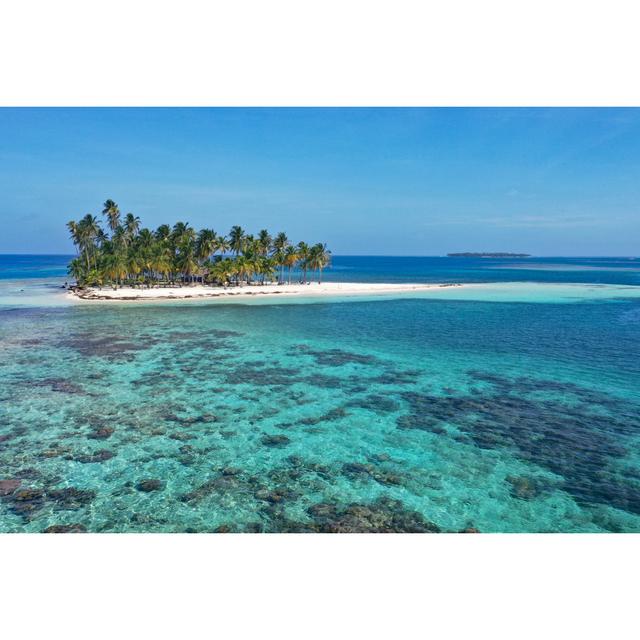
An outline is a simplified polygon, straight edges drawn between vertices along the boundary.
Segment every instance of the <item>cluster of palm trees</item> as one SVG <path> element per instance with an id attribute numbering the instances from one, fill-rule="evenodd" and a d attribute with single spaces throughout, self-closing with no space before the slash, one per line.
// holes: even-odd
<path id="1" fill-rule="evenodd" d="M 228 236 L 218 235 L 211 229 L 203 229 L 197 232 L 186 223 L 178 221 L 173 227 L 163 224 L 154 231 L 141 227 L 139 218 L 128 212 L 123 218 L 117 204 L 111 199 L 104 203 L 102 212 L 108 228 L 106 233 L 96 216 L 88 214 L 79 221 L 70 221 L 67 226 L 78 253 L 69 266 L 69 272 L 76 280 L 79 286 L 145 286 L 199 283 L 223 285 L 274 282 L 291 284 L 292 271 L 299 269 L 302 282 L 308 283 L 307 275 L 316 273 L 320 283 L 323 269 L 329 266 L 331 255 L 324 244 L 309 245 L 303 242 L 293 245 L 282 231 L 273 237 L 264 229 L 257 236 L 249 235 L 240 226 L 234 226 Z"/>

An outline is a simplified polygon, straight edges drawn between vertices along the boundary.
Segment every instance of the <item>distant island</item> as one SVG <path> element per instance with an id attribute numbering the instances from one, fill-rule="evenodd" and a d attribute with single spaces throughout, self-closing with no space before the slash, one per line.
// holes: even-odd
<path id="1" fill-rule="evenodd" d="M 531 254 L 521 253 L 495 252 L 462 252 L 458 253 L 448 253 L 446 257 L 469 257 L 492 258 L 524 258 L 531 257 Z"/>

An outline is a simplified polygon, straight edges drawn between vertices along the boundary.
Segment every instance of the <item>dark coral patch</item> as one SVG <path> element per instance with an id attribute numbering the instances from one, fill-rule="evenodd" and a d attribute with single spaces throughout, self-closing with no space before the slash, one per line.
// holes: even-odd
<path id="1" fill-rule="evenodd" d="M 27 520 L 36 512 L 40 510 L 44 505 L 44 492 L 42 489 L 30 488 L 19 489 L 13 493 L 10 497 L 11 504 L 9 509 L 15 514 L 21 516 Z"/>
<path id="2" fill-rule="evenodd" d="M 306 384 L 314 386 L 319 388 L 338 389 L 344 388 L 345 381 L 339 377 L 322 374 L 312 374 L 314 375 L 307 376 L 301 380 Z"/>
<path id="3" fill-rule="evenodd" d="M 279 487 L 273 490 L 262 489 L 257 491 L 255 494 L 256 499 L 273 504 L 280 504 L 288 500 L 295 499 L 298 495 L 297 493 L 285 487 Z"/>
<path id="4" fill-rule="evenodd" d="M 340 366 L 348 364 L 357 364 L 370 365 L 379 363 L 379 359 L 372 355 L 355 353 L 346 351 L 336 348 L 324 350 L 314 349 L 306 345 L 298 345 L 291 351 L 295 355 L 307 355 L 313 357 L 318 364 L 325 366 Z"/>
<path id="5" fill-rule="evenodd" d="M 565 479 L 562 488 L 582 504 L 606 504 L 635 513 L 640 513 L 640 483 L 615 470 L 615 463 L 626 455 L 626 437 L 640 431 L 640 412 L 639 407 L 574 384 L 528 378 L 509 379 L 493 374 L 474 372 L 473 377 L 489 386 L 485 391 L 469 395 L 441 396 L 415 392 L 401 394 L 410 407 L 410 413 L 399 418 L 396 425 L 403 429 L 418 429 L 439 433 L 448 432 L 444 425 L 453 425 L 469 438 L 470 442 L 483 449 L 507 449 L 522 459 L 545 468 Z M 514 491 L 517 498 L 532 493 L 521 483 Z M 557 394 L 555 398 L 549 397 L 549 392 Z"/>
<path id="6" fill-rule="evenodd" d="M 507 476 L 506 480 L 510 486 L 510 492 L 512 496 L 524 500 L 529 500 L 537 498 L 546 493 L 552 485 L 545 479 L 537 477 L 517 476 Z"/>
<path id="7" fill-rule="evenodd" d="M 98 463 L 103 462 L 109 460 L 115 456 L 113 452 L 109 450 L 100 450 L 93 453 L 85 454 L 77 456 L 72 459 L 78 462 L 86 464 L 89 463 Z"/>
<path id="8" fill-rule="evenodd" d="M 242 481 L 237 475 L 220 475 L 205 482 L 193 490 L 181 496 L 180 500 L 183 502 L 197 502 L 213 494 L 222 494 L 231 491 L 243 490 L 243 485 Z"/>
<path id="9" fill-rule="evenodd" d="M 342 407 L 338 407 L 330 410 L 324 414 L 318 416 L 303 418 L 298 421 L 299 424 L 306 425 L 314 425 L 318 424 L 322 422 L 328 422 L 337 420 L 347 416 L 348 414 L 346 410 Z"/>
<path id="10" fill-rule="evenodd" d="M 43 533 L 84 533 L 88 530 L 85 525 L 78 523 L 71 524 L 52 525 L 44 529 Z"/>
<path id="11" fill-rule="evenodd" d="M 364 397 L 351 400 L 347 405 L 350 406 L 366 409 L 381 414 L 393 412 L 399 410 L 400 406 L 398 402 L 391 398 L 377 394 L 371 394 Z"/>
<path id="12" fill-rule="evenodd" d="M 114 433 L 115 429 L 113 427 L 103 426 L 94 429 L 89 435 L 88 438 L 93 439 L 102 440 L 107 439 Z"/>
<path id="13" fill-rule="evenodd" d="M 128 362 L 133 360 L 136 352 L 148 349 L 162 341 L 160 337 L 150 335 L 142 336 L 134 342 L 126 335 L 112 333 L 112 334 L 97 333 L 92 331 L 88 331 L 81 333 L 77 333 L 60 341 L 58 346 L 72 349 L 83 356 L 96 357 L 101 357 L 113 362 L 122 361 Z"/>
<path id="14" fill-rule="evenodd" d="M 366 479 L 371 478 L 380 484 L 398 486 L 402 484 L 402 478 L 394 473 L 380 469 L 372 464 L 366 464 L 353 462 L 343 464 L 342 471 L 343 475 L 354 478 Z"/>
<path id="15" fill-rule="evenodd" d="M 261 438 L 261 443 L 266 446 L 271 447 L 278 447 L 285 446 L 290 443 L 290 439 L 287 436 L 278 434 L 280 435 L 266 435 Z"/>
<path id="16" fill-rule="evenodd" d="M 80 395 L 87 395 L 82 385 L 68 379 L 51 377 L 37 380 L 33 380 L 28 383 L 30 387 L 40 387 L 49 388 L 52 392 Z"/>
<path id="17" fill-rule="evenodd" d="M 143 479 L 136 484 L 136 490 L 143 492 L 151 492 L 161 490 L 163 489 L 165 485 L 161 480 L 157 479 Z"/>
<path id="18" fill-rule="evenodd" d="M 46 492 L 46 499 L 54 503 L 56 508 L 67 510 L 73 510 L 81 508 L 92 501 L 96 495 L 95 491 L 78 489 L 74 487 L 67 487 L 69 488 L 54 489 Z"/>
<path id="19" fill-rule="evenodd" d="M 19 488 L 22 482 L 21 479 L 14 478 L 8 479 L 0 480 L 0 496 L 6 496 L 10 495 Z"/>
<path id="20" fill-rule="evenodd" d="M 299 370 L 292 368 L 272 366 L 266 367 L 262 367 L 258 365 L 250 366 L 243 366 L 225 371 L 224 375 L 226 383 L 234 385 L 243 384 L 258 386 L 271 386 L 278 387 L 287 386 L 293 383 L 299 374 Z"/>
<path id="21" fill-rule="evenodd" d="M 398 385 L 407 385 L 415 383 L 420 378 L 421 374 L 419 371 L 405 370 L 398 370 L 390 369 L 383 374 L 374 377 L 370 379 L 370 382 L 380 384 L 393 386 Z"/>
<path id="22" fill-rule="evenodd" d="M 437 525 L 426 520 L 420 513 L 406 508 L 401 501 L 385 498 L 381 498 L 370 504 L 363 504 L 355 503 L 344 506 L 332 503 L 319 503 L 309 508 L 308 513 L 318 531 L 326 533 L 436 533 L 441 531 Z"/>

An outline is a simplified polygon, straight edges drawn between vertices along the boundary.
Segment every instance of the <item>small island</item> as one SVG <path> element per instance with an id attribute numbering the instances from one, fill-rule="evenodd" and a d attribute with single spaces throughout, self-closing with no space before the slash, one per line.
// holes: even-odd
<path id="1" fill-rule="evenodd" d="M 285 268 L 291 284 L 292 269 L 297 267 L 301 272 L 301 283 L 307 283 L 310 275 L 317 274 L 318 282 L 322 282 L 322 270 L 330 265 L 330 252 L 324 243 L 310 245 L 303 241 L 293 245 L 282 231 L 273 238 L 265 228 L 256 237 L 248 234 L 239 226 L 234 226 L 227 237 L 207 228 L 197 231 L 184 222 L 176 222 L 172 227 L 166 224 L 161 225 L 154 231 L 141 227 L 140 218 L 129 213 L 122 219 L 118 205 L 112 200 L 106 200 L 102 210 L 109 232 L 105 232 L 96 216 L 88 214 L 79 221 L 71 221 L 66 225 L 79 255 L 69 263 L 68 272 L 75 278 L 79 288 L 108 286 L 117 289 L 121 287 L 140 288 L 209 284 L 225 287 L 276 281 L 281 284 L 285 282 Z"/>
<path id="2" fill-rule="evenodd" d="M 140 218 L 130 213 L 122 218 L 118 204 L 108 199 L 101 210 L 106 222 L 106 232 L 96 215 L 87 214 L 80 220 L 66 223 L 78 254 L 68 265 L 68 273 L 75 278 L 76 284 L 68 291 L 73 298 L 87 300 L 153 300 L 243 297 L 265 294 L 306 295 L 374 295 L 423 290 L 455 285 L 322 282 L 323 270 L 330 266 L 331 254 L 325 243 L 309 244 L 305 242 L 291 243 L 283 231 L 272 237 L 265 228 L 256 235 L 247 234 L 240 226 L 233 226 L 227 237 L 207 228 L 197 231 L 184 222 L 177 222 L 172 226 L 163 224 L 154 230 L 141 227 Z"/>
<path id="3" fill-rule="evenodd" d="M 458 253 L 448 253 L 446 257 L 457 257 L 480 258 L 524 258 L 531 257 L 531 254 L 521 253 L 497 252 L 462 252 Z"/>

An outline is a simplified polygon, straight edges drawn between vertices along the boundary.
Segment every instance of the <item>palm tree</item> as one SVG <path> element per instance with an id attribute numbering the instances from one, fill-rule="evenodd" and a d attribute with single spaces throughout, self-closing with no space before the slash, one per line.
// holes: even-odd
<path id="1" fill-rule="evenodd" d="M 217 234 L 211 229 L 202 229 L 197 236 L 195 247 L 195 251 L 196 259 L 200 262 L 200 266 L 202 282 L 204 285 L 205 279 L 205 265 L 214 251 L 216 246 Z"/>
<path id="2" fill-rule="evenodd" d="M 134 251 L 130 251 L 126 256 L 127 276 L 135 281 L 135 277 L 143 270 L 144 266 L 144 262 L 141 255 Z"/>
<path id="3" fill-rule="evenodd" d="M 258 242 L 259 250 L 261 255 L 266 256 L 270 252 L 272 245 L 272 239 L 269 233 L 266 229 L 259 230 L 258 238 Z"/>
<path id="4" fill-rule="evenodd" d="M 132 213 L 128 213 L 125 218 L 124 226 L 126 234 L 126 239 L 128 243 L 132 242 L 135 238 L 140 228 L 140 219 L 138 216 L 134 216 Z"/>
<path id="5" fill-rule="evenodd" d="M 214 253 L 219 252 L 221 256 L 230 250 L 230 244 L 226 237 L 221 235 L 222 236 L 217 236 L 215 244 Z"/>
<path id="6" fill-rule="evenodd" d="M 155 243 L 151 249 L 150 264 L 152 271 L 167 278 L 171 271 L 172 267 L 172 262 L 168 248 L 163 243 Z"/>
<path id="7" fill-rule="evenodd" d="M 157 229 L 154 234 L 157 240 L 164 241 L 168 240 L 171 234 L 171 230 L 170 226 L 166 224 L 161 224 Z"/>
<path id="8" fill-rule="evenodd" d="M 102 270 L 105 275 L 114 283 L 114 289 L 121 283 L 122 279 L 126 277 L 128 265 L 126 256 L 122 250 L 116 250 L 116 252 L 105 255 L 104 264 Z"/>
<path id="9" fill-rule="evenodd" d="M 119 226 L 120 216 L 120 212 L 117 204 L 112 200 L 108 198 L 103 205 L 102 214 L 106 217 L 108 225 L 113 234 Z"/>
<path id="10" fill-rule="evenodd" d="M 273 255 L 277 265 L 280 269 L 279 283 L 283 282 L 284 278 L 285 254 L 285 250 L 289 245 L 288 238 L 284 232 L 279 232 L 273 240 Z"/>
<path id="11" fill-rule="evenodd" d="M 276 266 L 273 258 L 267 257 L 262 257 L 258 259 L 257 272 L 261 277 L 261 283 L 264 284 L 266 278 L 271 281 L 276 273 Z"/>
<path id="12" fill-rule="evenodd" d="M 85 276 L 87 272 L 86 268 L 82 261 L 80 257 L 76 257 L 69 263 L 68 268 L 68 273 L 74 277 L 78 285 L 82 286 L 85 281 Z"/>
<path id="13" fill-rule="evenodd" d="M 293 266 L 297 263 L 299 259 L 299 255 L 296 247 L 290 245 L 285 248 L 283 264 L 288 267 L 288 283 L 291 284 L 291 270 Z"/>
<path id="14" fill-rule="evenodd" d="M 245 234 L 244 230 L 239 226 L 232 226 L 229 236 L 229 248 L 233 251 L 237 257 L 244 248 Z"/>
<path id="15" fill-rule="evenodd" d="M 226 286 L 233 275 L 235 275 L 234 266 L 234 261 L 227 259 L 221 259 L 214 263 L 213 264 L 209 272 L 209 277 L 216 281 L 224 286 Z"/>
<path id="16" fill-rule="evenodd" d="M 126 231 L 122 226 L 118 226 L 112 234 L 110 241 L 113 246 L 119 249 L 123 249 L 127 247 L 127 242 Z"/>
<path id="17" fill-rule="evenodd" d="M 86 214 L 84 218 L 78 223 L 77 228 L 79 237 L 81 252 L 84 253 L 88 271 L 90 267 L 92 258 L 95 266 L 96 263 L 97 251 L 96 241 L 103 235 L 98 221 L 96 217 L 90 214 Z"/>
<path id="18" fill-rule="evenodd" d="M 308 264 L 311 269 L 318 270 L 318 283 L 321 284 L 322 270 L 330 264 L 331 253 L 327 250 L 326 244 L 318 243 L 309 250 Z"/>
<path id="19" fill-rule="evenodd" d="M 80 237 L 80 231 L 79 226 L 77 222 L 72 220 L 67 223 L 67 228 L 69 228 L 70 236 L 78 254 L 80 253 L 80 246 L 81 242 Z"/>
<path id="20" fill-rule="evenodd" d="M 136 255 L 137 263 L 143 273 L 143 276 L 152 277 L 152 247 L 156 244 L 156 240 L 153 234 L 149 229 L 145 228 L 140 230 L 133 246 L 131 247 L 130 252 Z"/>
<path id="21" fill-rule="evenodd" d="M 193 281 L 193 275 L 198 271 L 199 265 L 196 259 L 194 242 L 191 238 L 185 235 L 179 247 L 178 254 L 176 260 L 176 265 L 183 275 L 183 278 L 189 278 L 192 283 Z"/>
<path id="22" fill-rule="evenodd" d="M 137 244 L 140 248 L 144 249 L 148 249 L 155 243 L 155 238 L 152 232 L 148 228 L 144 228 L 140 230 L 137 239 Z"/>
<path id="23" fill-rule="evenodd" d="M 215 231 L 208 229 L 203 229 L 197 234 L 196 247 L 196 257 L 203 262 L 207 260 L 215 250 L 217 237 Z"/>
<path id="24" fill-rule="evenodd" d="M 241 287 L 241 282 L 245 280 L 245 277 L 248 281 L 252 272 L 252 265 L 250 261 L 246 256 L 242 255 L 237 257 L 234 261 L 236 277 L 237 284 Z"/>
<path id="25" fill-rule="evenodd" d="M 176 245 L 180 244 L 182 240 L 187 233 L 190 228 L 188 223 L 180 222 L 176 222 L 173 227 L 170 237 L 171 241 Z"/>
<path id="26" fill-rule="evenodd" d="M 303 271 L 303 283 L 307 283 L 307 271 L 309 267 L 310 247 L 304 242 L 300 242 L 297 248 L 298 260 Z"/>
<path id="27" fill-rule="evenodd" d="M 102 270 L 93 268 L 87 273 L 85 277 L 85 284 L 88 286 L 96 286 L 100 287 L 104 282 L 104 273 Z"/>

